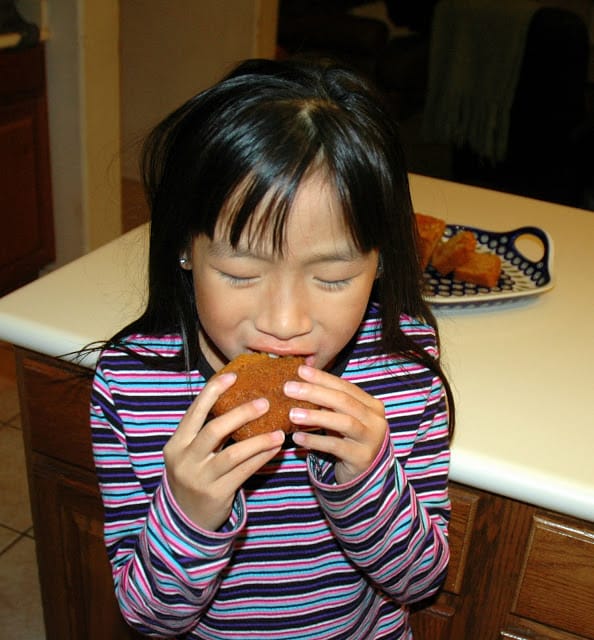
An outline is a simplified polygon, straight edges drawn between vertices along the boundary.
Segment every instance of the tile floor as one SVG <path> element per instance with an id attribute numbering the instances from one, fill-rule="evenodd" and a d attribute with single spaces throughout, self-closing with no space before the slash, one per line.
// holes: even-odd
<path id="1" fill-rule="evenodd" d="M 45 636 L 37 571 L 35 544 L 29 502 L 28 488 L 12 347 L 0 342 L 0 538 L 0 637 L 12 640 L 44 640 Z"/>

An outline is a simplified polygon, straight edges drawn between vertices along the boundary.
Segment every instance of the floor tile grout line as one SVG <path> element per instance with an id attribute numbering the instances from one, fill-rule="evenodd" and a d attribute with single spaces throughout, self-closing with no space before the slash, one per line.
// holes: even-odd
<path id="1" fill-rule="evenodd" d="M 29 526 L 25 529 L 18 529 L 11 525 L 0 522 L 0 528 L 3 528 L 17 534 L 21 534 L 23 535 L 25 534 L 32 529 L 32 525 Z"/>
<path id="2" fill-rule="evenodd" d="M 0 561 L 4 555 L 9 551 L 15 547 L 18 543 L 25 539 L 30 540 L 34 540 L 34 539 L 22 532 L 16 532 L 20 534 L 11 542 L 4 548 L 0 552 Z"/>
<path id="3" fill-rule="evenodd" d="M 5 420 L 0 420 L 0 427 L 4 427 L 11 428 L 21 431 L 21 426 L 17 424 L 13 424 L 14 420 L 18 418 L 19 418 L 20 414 L 16 414 L 16 415 L 4 421 Z"/>
<path id="4" fill-rule="evenodd" d="M 20 534 L 27 535 L 34 538 L 33 528 L 34 530 L 33 524 L 30 524 L 23 528 L 17 528 L 10 524 L 0 521 L 0 529 L 5 529 L 14 533 Z"/>
<path id="5" fill-rule="evenodd" d="M 5 529 L 12 533 L 16 534 L 16 537 L 9 543 L 4 548 L 0 548 L 0 561 L 4 555 L 17 544 L 24 539 L 34 540 L 33 536 L 27 533 L 33 529 L 30 527 L 24 531 L 20 531 L 9 526 L 4 525 L 0 525 Z"/>

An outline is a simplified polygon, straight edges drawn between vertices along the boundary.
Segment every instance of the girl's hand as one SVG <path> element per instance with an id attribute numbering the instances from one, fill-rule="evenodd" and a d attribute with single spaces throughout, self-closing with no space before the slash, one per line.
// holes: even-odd
<path id="1" fill-rule="evenodd" d="M 311 427 L 321 427 L 327 432 L 323 435 L 311 432 L 297 432 L 293 434 L 293 441 L 304 448 L 331 454 L 336 458 L 335 473 L 337 482 L 342 484 L 348 482 L 367 470 L 372 464 L 380 450 L 388 427 L 383 403 L 351 383 L 321 370 L 302 365 L 299 369 L 299 374 L 305 382 L 290 382 L 285 385 L 285 392 L 288 397 L 306 400 L 323 408 L 318 410 L 292 409 L 290 416 L 293 424 Z"/>
<path id="2" fill-rule="evenodd" d="M 235 382 L 236 376 L 231 373 L 220 375 L 207 384 L 189 408 L 177 429 L 164 448 L 164 460 L 169 485 L 180 508 L 196 524 L 206 530 L 215 531 L 229 518 L 236 493 L 246 480 L 274 456 L 281 449 L 285 434 L 281 431 L 258 435 L 222 448 L 230 436 L 238 427 L 268 412 L 268 401 L 262 398 L 242 405 L 224 415 L 206 422 L 211 408 L 221 394 Z"/>

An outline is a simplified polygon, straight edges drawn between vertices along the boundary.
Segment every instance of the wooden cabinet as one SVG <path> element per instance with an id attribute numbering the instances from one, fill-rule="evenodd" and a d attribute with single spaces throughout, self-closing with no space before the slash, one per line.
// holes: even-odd
<path id="1" fill-rule="evenodd" d="M 411 617 L 416 640 L 594 640 L 594 525 L 546 511 L 498 495 L 451 483 L 452 517 L 450 529 L 451 561 L 443 591 L 431 602 L 416 606 Z M 93 466 L 88 411 L 91 373 L 87 370 L 22 349 L 17 349 L 17 371 L 42 593 L 48 640 L 127 640 L 139 637 L 122 621 L 112 589 L 112 578 L 102 538 L 102 509 Z"/>
<path id="2" fill-rule="evenodd" d="M 32 48 L 0 51 L 0 296 L 36 278 L 41 268 L 53 260 L 55 256 L 51 188 L 46 93 L 44 47 L 40 44 Z"/>
<path id="3" fill-rule="evenodd" d="M 451 483 L 452 515 L 450 542 L 452 557 L 444 590 L 432 603 L 427 603 L 413 615 L 415 640 L 465 640 L 471 638 L 486 640 L 594 640 L 594 524 L 567 517 L 506 498 Z"/>
<path id="4" fill-rule="evenodd" d="M 47 640 L 127 640 L 140 637 L 123 622 L 113 591 L 111 572 L 103 542 L 103 517 L 101 501 L 94 473 L 89 426 L 89 397 L 91 380 L 90 371 L 26 351 L 17 350 L 17 370 L 34 526 Z"/>
<path id="5" fill-rule="evenodd" d="M 519 638 L 547 638 L 563 640 L 577 637 L 594 638 L 594 528 L 582 526 L 579 522 L 551 514 L 536 513 L 532 520 L 530 533 L 523 564 L 508 623 L 508 628 L 515 631 Z"/>

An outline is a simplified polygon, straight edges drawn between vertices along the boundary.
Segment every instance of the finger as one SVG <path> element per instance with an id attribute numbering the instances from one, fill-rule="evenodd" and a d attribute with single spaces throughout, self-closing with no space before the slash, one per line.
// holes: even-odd
<path id="1" fill-rule="evenodd" d="M 251 457 L 241 464 L 236 466 L 228 473 L 227 477 L 234 487 L 239 487 L 244 485 L 246 481 L 262 468 L 266 464 L 272 460 L 281 450 L 282 446 L 278 445 L 276 447 L 262 451 Z M 284 440 L 285 434 L 281 432 Z"/>
<path id="2" fill-rule="evenodd" d="M 369 468 L 373 463 L 381 447 L 382 439 L 375 442 L 358 441 L 334 435 L 299 431 L 292 434 L 292 438 L 295 444 L 307 450 L 313 450 L 333 457 L 336 461 L 335 471 L 337 480 L 341 483 L 357 476 Z"/>
<path id="3" fill-rule="evenodd" d="M 216 377 L 207 383 L 191 404 L 175 432 L 173 436 L 181 446 L 186 446 L 191 442 L 202 427 L 208 416 L 211 409 L 221 394 L 231 387 L 236 380 L 236 374 L 232 373 L 227 373 Z"/>
<path id="4" fill-rule="evenodd" d="M 366 459 L 370 456 L 364 451 L 376 452 L 381 444 L 388 426 L 383 411 L 375 412 L 357 402 L 354 406 L 359 407 L 349 413 L 343 409 L 334 411 L 293 407 L 290 412 L 290 419 L 293 424 L 303 428 L 313 427 L 317 430 L 323 429 L 326 436 L 338 437 L 338 439 L 348 441 L 356 445 L 361 445 L 364 449 L 349 453 L 336 450 L 335 444 L 325 441 L 322 450 L 326 452 L 330 452 L 344 459 L 343 456 L 356 455 L 361 459 Z M 307 429 L 306 437 L 294 439 L 296 443 L 307 448 L 317 448 L 310 437 L 312 429 Z"/>
<path id="5" fill-rule="evenodd" d="M 350 383 L 347 383 L 348 387 L 330 388 L 304 382 L 291 381 L 285 384 L 284 391 L 287 396 L 302 401 L 306 401 L 330 411 L 326 411 L 325 414 L 333 414 L 347 415 L 366 425 L 375 420 L 385 421 L 385 408 L 382 402 L 361 391 Z M 295 417 L 305 418 L 312 415 L 323 420 L 325 426 L 328 420 L 333 421 L 332 415 L 313 414 L 309 413 L 305 414 L 296 413 Z M 299 422 L 299 424 L 311 424 L 304 422 Z"/>
<path id="6" fill-rule="evenodd" d="M 207 422 L 200 431 L 199 438 L 194 439 L 197 445 L 198 443 L 209 451 L 214 451 L 227 441 L 232 434 L 242 426 L 258 418 L 267 413 L 270 407 L 269 401 L 265 398 L 258 398 L 235 407 L 227 413 L 212 419 Z"/>
<path id="7" fill-rule="evenodd" d="M 167 472 L 171 489 L 180 507 L 190 519 L 201 526 L 210 530 L 215 530 L 228 518 L 234 497 L 245 481 L 279 452 L 284 438 L 283 431 L 254 437 L 251 442 L 246 441 L 232 445 L 217 453 L 212 452 L 198 463 L 190 456 L 184 455 L 178 465 L 167 465 Z"/>
<path id="8" fill-rule="evenodd" d="M 219 452 L 211 461 L 211 470 L 215 481 L 222 478 L 236 487 L 240 486 L 264 464 L 274 456 L 280 450 L 285 439 L 285 434 L 281 429 L 271 432 L 257 435 L 232 444 Z"/>
<path id="9" fill-rule="evenodd" d="M 224 453 L 222 447 L 232 433 L 243 424 L 264 414 L 268 409 L 269 405 L 266 399 L 258 399 L 237 407 L 226 414 L 207 422 L 191 441 L 184 445 L 181 439 L 175 440 L 176 433 L 164 447 L 166 466 L 174 477 L 196 477 L 196 472 L 200 470 L 201 483 L 205 486 L 217 480 L 233 466 L 212 463 L 219 460 L 219 456 L 223 456 L 222 462 L 230 456 Z M 260 440 L 261 449 L 270 449 L 278 446 L 278 435 L 275 440 L 273 436 L 268 444 L 266 440 Z M 245 457 L 249 457 L 252 446 L 244 448 Z M 235 450 L 233 444 L 229 449 Z"/>
<path id="10" fill-rule="evenodd" d="M 297 431 L 291 434 L 292 439 L 297 445 L 309 450 L 313 450 L 329 454 L 340 460 L 345 459 L 346 449 L 347 445 L 342 437 L 314 432 Z"/>
<path id="11" fill-rule="evenodd" d="M 363 404 L 372 408 L 377 408 L 378 400 L 354 384 L 348 381 L 327 372 L 312 367 L 301 365 L 298 371 L 301 378 L 311 385 L 315 385 L 330 390 L 334 390 L 354 399 Z M 302 388 L 295 392 L 302 394 L 307 393 L 307 388 Z M 286 394 L 290 397 L 296 397 L 289 393 Z"/>
<path id="12" fill-rule="evenodd" d="M 229 516 L 234 496 L 249 478 L 278 454 L 285 436 L 284 432 L 276 432 L 272 434 L 263 434 L 267 437 L 260 440 L 260 447 L 256 447 L 256 443 L 251 442 L 248 447 L 244 446 L 248 441 L 232 445 L 209 460 L 200 474 L 199 487 L 190 499 L 189 506 L 194 516 L 194 521 L 211 530 L 216 530 Z M 237 451 L 231 456 L 228 451 L 236 447 Z M 239 450 L 243 450 L 243 455 L 237 455 Z"/>
<path id="13" fill-rule="evenodd" d="M 363 422 L 351 415 L 333 411 L 313 409 L 306 409 L 299 407 L 295 407 L 290 410 L 290 419 L 293 424 L 299 427 L 308 428 L 322 429 L 328 434 L 332 434 L 339 435 L 344 438 L 349 438 L 355 441 L 363 441 L 366 437 L 366 428 Z M 367 423 L 374 420 L 374 416 L 367 416 Z"/>

